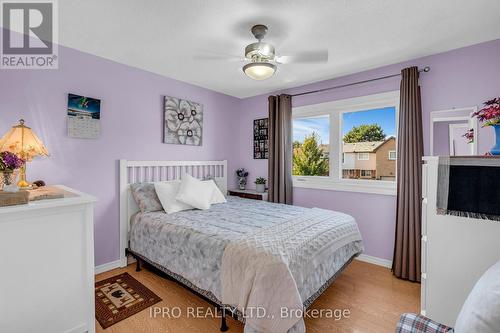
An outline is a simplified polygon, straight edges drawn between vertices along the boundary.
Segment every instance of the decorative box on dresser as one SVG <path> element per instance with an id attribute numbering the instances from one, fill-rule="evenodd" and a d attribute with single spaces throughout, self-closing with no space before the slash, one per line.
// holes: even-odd
<path id="1" fill-rule="evenodd" d="M 465 300 L 476 282 L 486 270 L 500 259 L 500 222 L 494 221 L 446 215 L 437 215 L 436 209 L 438 174 L 438 157 L 424 157 L 422 196 L 422 257 L 421 310 L 422 314 L 436 321 L 453 327 L 457 317 Z"/>
<path id="2" fill-rule="evenodd" d="M 0 332 L 19 333 L 29 332 L 72 333 L 95 332 L 94 305 L 94 273 L 93 206 L 96 198 L 63 186 L 56 186 L 65 192 L 65 198 L 34 201 L 23 205 L 0 207 Z"/>

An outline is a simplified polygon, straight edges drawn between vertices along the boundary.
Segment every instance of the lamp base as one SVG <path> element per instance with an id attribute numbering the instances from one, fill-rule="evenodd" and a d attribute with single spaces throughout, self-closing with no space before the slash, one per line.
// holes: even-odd
<path id="1" fill-rule="evenodd" d="M 17 186 L 20 188 L 25 188 L 30 186 L 30 185 L 26 180 L 26 164 L 24 164 L 20 169 L 19 182 L 18 180 Z"/>
<path id="2" fill-rule="evenodd" d="M 19 180 L 17 184 L 18 187 L 21 188 L 25 188 L 30 186 L 30 184 L 25 180 Z"/>

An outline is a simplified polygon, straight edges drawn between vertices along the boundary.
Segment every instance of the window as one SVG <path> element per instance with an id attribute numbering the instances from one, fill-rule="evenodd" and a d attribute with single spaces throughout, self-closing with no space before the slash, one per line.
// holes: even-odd
<path id="1" fill-rule="evenodd" d="M 395 182 L 396 176 L 395 170 L 396 148 L 397 118 L 399 102 L 399 91 L 380 94 L 293 108 L 293 170 L 294 186 L 303 187 L 387 194 L 395 195 L 396 190 Z"/>
<path id="2" fill-rule="evenodd" d="M 369 160 L 369 153 L 358 153 L 358 160 Z"/>
<path id="3" fill-rule="evenodd" d="M 371 177 L 372 175 L 372 174 L 371 170 L 361 170 L 361 177 Z"/>
<path id="4" fill-rule="evenodd" d="M 293 119 L 293 161 L 292 174 L 303 176 L 329 176 L 330 163 L 329 160 L 329 151 L 330 115 L 320 115 L 318 116 L 297 118 Z"/>
<path id="5" fill-rule="evenodd" d="M 353 172 L 346 174 L 342 171 L 342 178 L 353 179 L 369 178 L 373 180 L 395 181 L 395 164 L 388 161 L 387 157 L 390 151 L 395 149 L 396 106 L 388 106 L 379 108 L 346 112 L 341 112 L 342 132 L 342 145 L 341 149 L 343 154 L 356 154 L 356 161 L 349 165 L 343 164 L 343 170 L 347 169 Z"/>

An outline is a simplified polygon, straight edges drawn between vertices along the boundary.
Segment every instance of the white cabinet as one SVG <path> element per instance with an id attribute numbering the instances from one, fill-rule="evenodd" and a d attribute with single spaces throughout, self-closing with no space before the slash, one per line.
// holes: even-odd
<path id="1" fill-rule="evenodd" d="M 68 333 L 95 332 L 94 315 L 94 261 L 93 238 L 93 205 L 95 198 L 63 186 L 58 187 L 70 192 L 69 197 L 32 202 L 26 205 L 0 207 L 0 332 L 19 333 L 45 332 L 50 333 Z"/>
<path id="2" fill-rule="evenodd" d="M 500 259 L 500 222 L 445 215 L 437 215 L 436 210 L 436 203 L 438 168 L 438 157 L 425 157 L 423 168 L 422 235 L 422 259 L 421 310 L 423 314 L 436 321 L 450 326 L 454 325 L 459 312 L 465 300 L 475 283 L 486 270 Z"/>

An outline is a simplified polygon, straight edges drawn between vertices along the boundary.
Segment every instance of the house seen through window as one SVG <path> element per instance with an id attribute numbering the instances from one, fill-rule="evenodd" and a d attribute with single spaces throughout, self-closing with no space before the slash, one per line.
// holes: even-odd
<path id="1" fill-rule="evenodd" d="M 342 125 L 342 153 L 344 157 L 342 164 L 342 178 L 347 179 L 361 179 L 382 180 L 395 181 L 396 171 L 395 155 L 396 149 L 396 107 L 386 107 L 384 108 L 342 113 L 341 117 Z"/>
<path id="2" fill-rule="evenodd" d="M 396 106 L 381 108 L 338 113 L 336 122 L 330 120 L 335 118 L 333 114 L 322 114 L 293 117 L 293 176 L 332 176 L 332 169 L 338 166 L 339 170 L 336 176 L 340 179 L 353 179 L 394 181 L 396 176 Z M 338 141 L 333 144 L 330 143 L 331 132 L 336 130 L 334 126 L 338 126 L 337 135 Z M 336 162 L 331 158 L 335 158 Z"/>

